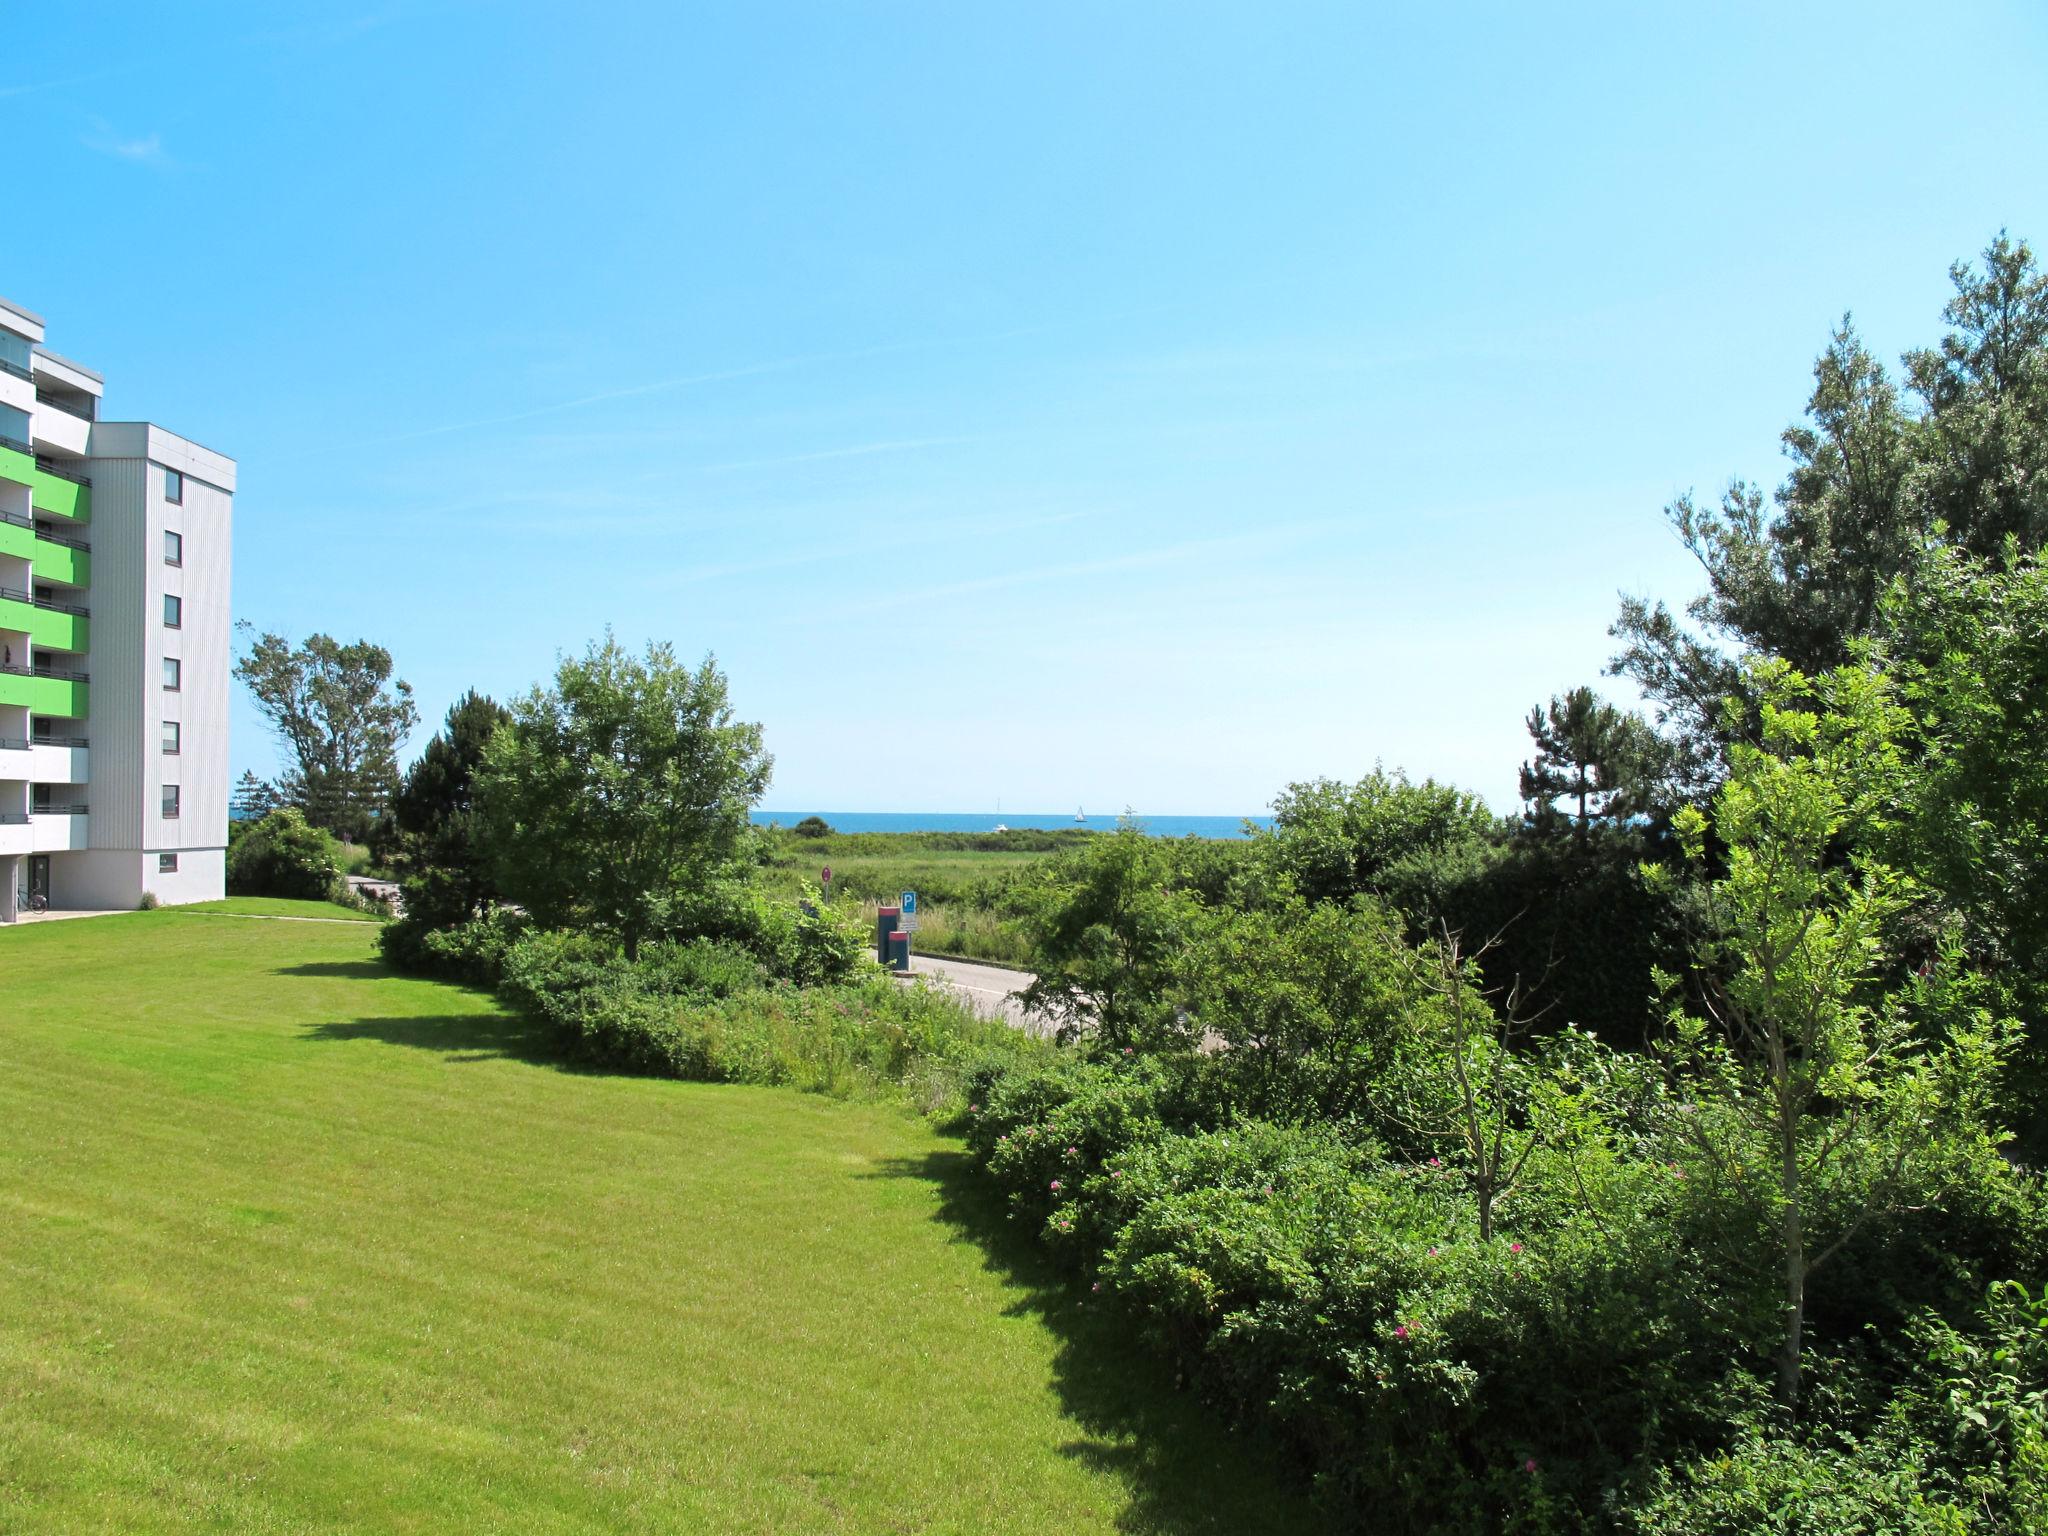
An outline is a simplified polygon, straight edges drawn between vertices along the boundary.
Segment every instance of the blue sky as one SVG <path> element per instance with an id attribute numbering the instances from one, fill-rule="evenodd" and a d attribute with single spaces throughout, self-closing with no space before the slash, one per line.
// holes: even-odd
<path id="1" fill-rule="evenodd" d="M 0 79 L 0 136 L 26 174 L 0 292 L 50 318 L 50 345 L 107 373 L 111 416 L 151 419 L 238 458 L 236 610 L 261 628 L 371 636 L 392 648 L 430 723 L 469 685 L 508 697 L 604 629 L 718 657 L 779 760 L 770 808 L 1254 812 L 1289 780 L 1396 765 L 1457 780 L 1509 808 L 1530 704 L 1601 673 L 1618 589 L 1685 598 L 1698 583 L 1659 515 L 1675 492 L 1780 473 L 1776 436 L 1803 402 L 1812 358 L 1845 308 L 1886 355 L 1934 336 L 1949 266 L 2004 228 L 2048 242 L 2048 171 L 2038 133 L 2048 29 L 2037 6 L 1406 7 L 1184 4 L 595 6 L 397 3 L 297 22 L 269 5 L 14 6 Z M 259 720 L 239 706 L 234 768 L 275 766 Z"/>

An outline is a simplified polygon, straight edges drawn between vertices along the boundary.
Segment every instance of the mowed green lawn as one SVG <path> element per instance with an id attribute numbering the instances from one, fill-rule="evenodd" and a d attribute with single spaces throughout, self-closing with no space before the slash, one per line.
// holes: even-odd
<path id="1" fill-rule="evenodd" d="M 1248 1448 L 1175 1392 L 1116 1322 L 1041 1270 L 978 1198 L 950 1144 L 900 1111 L 771 1090 L 670 1083 L 568 1072 L 485 996 L 386 973 L 367 927 L 161 911 L 0 931 L 0 1531 L 1025 1532 L 1304 1530 L 1314 1524 Z"/>

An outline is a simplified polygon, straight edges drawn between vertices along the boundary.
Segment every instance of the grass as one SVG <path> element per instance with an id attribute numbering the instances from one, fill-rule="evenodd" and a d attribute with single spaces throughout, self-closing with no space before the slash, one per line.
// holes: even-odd
<path id="1" fill-rule="evenodd" d="M 1030 942 L 1005 899 L 1007 889 L 1062 850 L 1083 846 L 1092 833 L 1040 832 L 1001 834 L 864 833 L 803 839 L 785 830 L 770 834 L 770 859 L 756 877 L 760 888 L 788 898 L 817 883 L 823 867 L 832 868 L 831 896 L 835 903 L 858 903 L 870 921 L 878 903 L 895 903 L 906 889 L 919 893 L 920 920 L 917 947 L 921 950 L 1028 967 L 1031 959 Z"/>
<path id="2" fill-rule="evenodd" d="M 276 917 L 314 917 L 366 922 L 381 922 L 380 915 L 328 902 L 265 897 L 230 897 L 219 901 L 186 905 L 176 910 L 189 913 Z"/>
<path id="3" fill-rule="evenodd" d="M 773 1090 L 670 1083 L 572 1072 L 484 995 L 387 973 L 364 926 L 217 919 L 173 909 L 0 932 L 9 1001 L 0 1059 L 0 1531 L 1234 1532 L 1313 1529 L 1306 1511 L 1246 1447 L 1173 1391 L 1115 1321 L 1046 1272 L 969 1178 L 956 1145 L 897 1110 Z"/>

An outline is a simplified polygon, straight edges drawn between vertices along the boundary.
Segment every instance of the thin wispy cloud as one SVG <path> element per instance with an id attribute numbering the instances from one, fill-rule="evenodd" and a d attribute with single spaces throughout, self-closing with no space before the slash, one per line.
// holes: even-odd
<path id="1" fill-rule="evenodd" d="M 482 428 L 515 424 L 590 406 L 647 396 L 703 385 L 759 377 L 819 366 L 973 345 L 988 345 L 1084 324 L 1077 319 L 976 334 L 880 344 L 863 348 L 796 355 L 728 369 L 692 373 L 559 400 L 512 412 L 435 425 L 375 440 L 379 446 L 433 438 Z"/>
<path id="2" fill-rule="evenodd" d="M 880 441 L 840 448 L 711 464 L 699 467 L 706 473 L 791 465 L 912 451 L 977 442 L 984 439 L 973 436 L 943 436 L 923 438 Z"/>
<path id="3" fill-rule="evenodd" d="M 970 596 L 1003 589 L 1047 582 L 1074 581 L 1177 564 L 1194 558 L 1236 550 L 1264 548 L 1342 526 L 1338 520 L 1323 519 L 1213 538 L 1192 540 L 1116 556 L 1017 569 L 951 583 L 920 586 L 861 605 L 838 610 L 836 618 L 852 614 L 884 611 L 955 596 Z"/>
<path id="4" fill-rule="evenodd" d="M 39 81 L 0 85 L 0 101 L 95 82 L 130 72 L 140 66 L 133 64 L 122 64 L 84 73 Z"/>
<path id="5" fill-rule="evenodd" d="M 81 141 L 87 148 L 104 155 L 131 163 L 162 169 L 172 168 L 175 163 L 163 147 L 160 133 L 154 132 L 139 136 L 122 135 L 103 119 L 94 118 L 89 131 Z"/>

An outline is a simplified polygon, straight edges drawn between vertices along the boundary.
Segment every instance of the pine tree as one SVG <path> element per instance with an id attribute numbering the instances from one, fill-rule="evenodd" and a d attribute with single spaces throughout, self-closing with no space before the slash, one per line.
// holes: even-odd
<path id="1" fill-rule="evenodd" d="M 1661 745 L 1646 722 L 1599 699 L 1588 687 L 1579 687 L 1532 710 L 1526 724 L 1536 747 L 1536 756 L 1520 770 L 1520 793 L 1529 804 L 1528 819 L 1533 830 L 1552 831 L 1568 823 L 1575 838 L 1583 841 L 1593 824 L 1621 825 L 1646 809 L 1646 787 L 1655 780 Z"/>
<path id="2" fill-rule="evenodd" d="M 251 771 L 246 770 L 231 793 L 231 817 L 237 821 L 253 821 L 261 819 L 284 803 L 283 798 L 275 787 L 267 781 L 260 779 Z"/>

